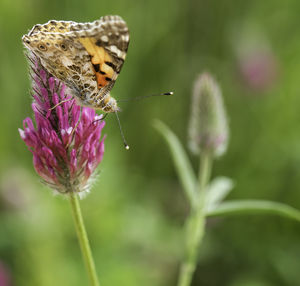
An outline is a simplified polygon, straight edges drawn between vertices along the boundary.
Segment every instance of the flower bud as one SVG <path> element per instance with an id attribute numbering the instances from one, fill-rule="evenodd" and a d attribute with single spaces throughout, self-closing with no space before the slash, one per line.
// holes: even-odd
<path id="1" fill-rule="evenodd" d="M 188 134 L 188 145 L 192 153 L 197 155 L 201 152 L 211 152 L 213 156 L 221 156 L 226 151 L 228 142 L 228 126 L 221 91 L 217 83 L 209 73 L 203 73 L 196 78 L 193 91 Z"/>

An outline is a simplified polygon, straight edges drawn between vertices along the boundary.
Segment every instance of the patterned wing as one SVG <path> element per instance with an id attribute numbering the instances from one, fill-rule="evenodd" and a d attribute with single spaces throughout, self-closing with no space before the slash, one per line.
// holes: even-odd
<path id="1" fill-rule="evenodd" d="M 124 62 L 129 42 L 129 32 L 126 24 L 122 18 L 118 16 L 104 16 L 99 20 L 89 23 L 77 23 L 69 21 L 50 21 L 43 25 L 35 25 L 28 34 L 23 36 L 23 42 L 27 48 L 40 57 L 42 63 L 46 69 L 72 89 L 84 105 L 96 106 L 112 88 Z"/>
<path id="2" fill-rule="evenodd" d="M 129 43 L 129 33 L 127 25 L 121 17 L 117 16 L 104 16 L 98 21 L 92 23 L 82 24 L 75 24 L 71 26 L 71 30 L 75 33 L 76 37 L 91 57 L 92 68 L 96 76 L 97 85 L 102 94 L 106 94 L 113 86 L 120 72 L 125 59 Z"/>
<path id="3" fill-rule="evenodd" d="M 73 24 L 75 24 L 75 22 L 69 21 L 60 21 L 52 20 L 43 25 L 39 24 L 35 25 L 32 29 L 28 34 L 29 36 L 33 36 L 34 34 L 45 33 L 65 33 L 70 31 L 69 27 Z"/>

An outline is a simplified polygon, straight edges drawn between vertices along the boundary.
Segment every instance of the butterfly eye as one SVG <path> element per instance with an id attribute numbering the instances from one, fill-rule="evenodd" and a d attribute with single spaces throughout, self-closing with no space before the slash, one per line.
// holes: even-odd
<path id="1" fill-rule="evenodd" d="M 38 46 L 39 50 L 44 51 L 48 50 L 47 49 L 45 45 L 41 44 Z"/>
<path id="2" fill-rule="evenodd" d="M 67 45 L 63 43 L 60 45 L 60 46 L 63 51 L 66 51 L 67 49 Z"/>

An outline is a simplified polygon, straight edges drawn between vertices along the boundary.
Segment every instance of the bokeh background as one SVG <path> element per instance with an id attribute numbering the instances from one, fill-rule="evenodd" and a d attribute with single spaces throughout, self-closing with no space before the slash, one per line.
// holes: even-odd
<path id="1" fill-rule="evenodd" d="M 189 208 L 176 177 L 169 152 L 163 140 L 152 126 L 153 119 L 157 118 L 168 124 L 186 146 L 187 127 L 192 86 L 197 74 L 205 70 L 214 74 L 222 88 L 230 120 L 231 137 L 228 153 L 214 164 L 213 176 L 230 176 L 237 184 L 228 199 L 268 199 L 286 203 L 300 209 L 300 31 L 300 3 L 296 0 L 254 0 L 250 1 L 226 0 L 154 0 L 150 1 L 56 0 L 47 1 L 27 0 L 0 0 L 0 125 L 0 286 L 30 286 L 37 285 L 49 286 L 58 285 L 71 286 L 88 285 L 67 200 L 59 196 L 53 196 L 50 190 L 41 185 L 32 165 L 32 157 L 19 137 L 18 130 L 24 118 L 31 115 L 30 80 L 20 37 L 36 23 L 46 23 L 49 19 L 83 21 L 91 21 L 108 14 L 119 14 L 126 20 L 131 32 L 131 41 L 126 62 L 113 90 L 113 97 L 124 99 L 172 90 L 176 96 L 149 99 L 137 102 L 123 102 L 120 117 L 131 151 L 124 151 L 115 116 L 107 116 L 105 131 L 107 135 L 104 159 L 99 167 L 100 175 L 89 196 L 82 201 L 82 207 L 102 285 L 170 286 L 176 283 L 182 246 L 183 223 Z M 220 286 L 300 286 L 300 229 L 297 223 L 273 216 L 245 216 L 209 220 L 193 285 Z M 194 157 L 193 163 L 196 170 L 198 160 Z"/>

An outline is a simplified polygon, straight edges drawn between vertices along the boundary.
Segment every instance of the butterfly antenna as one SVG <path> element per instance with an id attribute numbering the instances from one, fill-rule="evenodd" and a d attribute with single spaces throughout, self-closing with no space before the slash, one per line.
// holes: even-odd
<path id="1" fill-rule="evenodd" d="M 151 97 L 156 96 L 169 96 L 175 94 L 172 91 L 171 92 L 167 92 L 159 94 L 148 95 L 144 96 L 140 96 L 130 99 L 121 100 L 117 100 L 117 102 L 123 102 L 134 101 L 142 99 Z"/>
<path id="2" fill-rule="evenodd" d="M 118 114 L 117 115 L 117 111 L 113 112 L 115 113 L 118 123 L 120 131 L 124 145 L 126 150 L 129 150 L 129 146 L 126 141 L 121 125 Z"/>

